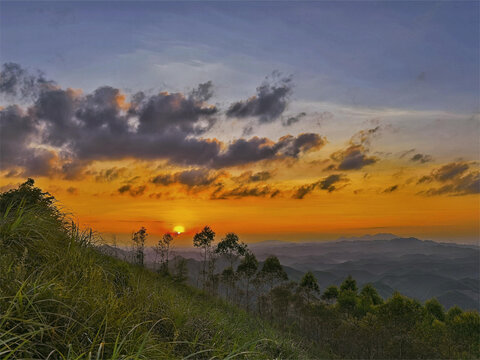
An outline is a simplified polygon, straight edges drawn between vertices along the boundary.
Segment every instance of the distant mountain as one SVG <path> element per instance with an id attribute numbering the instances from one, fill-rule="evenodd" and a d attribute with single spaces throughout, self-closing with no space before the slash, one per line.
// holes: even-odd
<path id="1" fill-rule="evenodd" d="M 399 236 L 389 233 L 380 233 L 372 235 L 368 234 L 362 236 L 354 237 L 341 237 L 336 240 L 338 241 L 363 241 L 384 240 L 390 240 L 398 238 L 400 238 Z"/>
<path id="2" fill-rule="evenodd" d="M 313 271 L 322 290 L 331 285 L 339 285 L 348 275 L 352 275 L 360 286 L 371 282 L 385 299 L 396 291 L 422 301 L 435 297 L 447 308 L 457 305 L 465 309 L 480 309 L 480 246 L 449 243 L 442 243 L 414 238 L 399 238 L 392 234 L 376 234 L 352 238 L 342 238 L 336 241 L 295 243 L 273 240 L 249 244 L 249 248 L 254 252 L 261 264 L 270 255 L 276 255 L 284 267 L 291 280 L 299 281 L 306 271 Z M 172 253 L 187 259 L 187 266 L 191 284 L 198 286 L 202 256 L 200 250 L 192 248 L 175 248 Z M 129 255 L 129 251 L 105 247 L 104 251 L 126 259 Z M 155 254 L 150 247 L 146 252 L 145 261 L 153 265 Z M 216 265 L 216 272 L 221 272 L 229 263 L 220 257 Z"/>
<path id="3" fill-rule="evenodd" d="M 270 255 L 276 255 L 282 264 L 289 267 L 287 271 L 292 280 L 299 280 L 305 271 L 313 271 L 322 289 L 332 284 L 339 285 L 347 275 L 352 275 L 360 286 L 371 282 L 383 297 L 390 297 L 395 290 L 422 301 L 435 297 L 447 308 L 456 304 L 465 309 L 480 309 L 480 292 L 479 288 L 480 278 L 480 250 L 479 246 L 448 243 L 442 243 L 414 238 L 399 238 L 392 234 L 375 234 L 368 237 L 350 238 L 339 241 L 299 243 L 283 243 L 275 242 L 273 247 L 260 243 L 250 247 L 261 261 Z M 381 239 L 385 237 L 394 237 L 389 239 Z"/>

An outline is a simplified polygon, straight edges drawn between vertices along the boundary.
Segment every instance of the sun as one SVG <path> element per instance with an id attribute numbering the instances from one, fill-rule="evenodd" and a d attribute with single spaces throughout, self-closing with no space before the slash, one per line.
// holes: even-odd
<path id="1" fill-rule="evenodd" d="M 185 230 L 183 226 L 179 225 L 178 225 L 176 226 L 175 226 L 173 230 L 175 233 L 180 234 L 184 232 Z"/>

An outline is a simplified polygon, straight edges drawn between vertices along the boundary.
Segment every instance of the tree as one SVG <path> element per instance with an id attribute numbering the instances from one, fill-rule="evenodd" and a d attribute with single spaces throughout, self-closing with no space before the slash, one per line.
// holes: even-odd
<path id="1" fill-rule="evenodd" d="M 168 273 L 169 271 L 169 259 L 170 245 L 173 240 L 173 238 L 171 234 L 167 233 L 166 232 L 158 242 L 154 248 L 155 253 L 160 256 L 161 266 L 161 271 Z"/>
<path id="2" fill-rule="evenodd" d="M 270 306 L 270 315 L 271 319 L 276 319 L 285 328 L 286 324 L 287 324 L 290 317 L 290 312 L 291 304 L 294 299 L 294 290 L 297 285 L 295 282 L 291 281 L 292 282 L 285 282 L 275 287 L 271 290 L 269 294 Z"/>
<path id="3" fill-rule="evenodd" d="M 206 278 L 207 270 L 206 272 L 207 260 L 207 255 L 211 246 L 212 242 L 214 241 L 215 233 L 210 227 L 206 226 L 200 232 L 195 234 L 193 241 L 194 246 L 203 249 L 204 254 L 203 269 L 202 275 L 203 277 L 203 289 L 205 289 L 206 283 Z"/>
<path id="4" fill-rule="evenodd" d="M 350 274 L 342 283 L 340 287 L 340 291 L 338 296 L 337 303 L 338 307 L 343 311 L 349 313 L 353 313 L 357 306 L 358 299 L 357 294 L 358 289 L 355 281 Z"/>
<path id="5" fill-rule="evenodd" d="M 369 283 L 364 286 L 361 291 L 360 294 L 361 297 L 366 300 L 373 305 L 379 305 L 383 303 L 383 299 L 382 298 L 378 293 L 374 286 L 373 285 Z"/>
<path id="6" fill-rule="evenodd" d="M 433 298 L 425 302 L 424 306 L 427 313 L 431 315 L 436 319 L 441 321 L 445 321 L 445 311 L 443 305 L 435 298 Z"/>
<path id="7" fill-rule="evenodd" d="M 258 262 L 255 256 L 251 251 L 247 251 L 243 259 L 239 265 L 237 269 L 239 276 L 245 279 L 246 287 L 246 304 L 247 312 L 249 309 L 250 300 L 250 296 L 249 289 L 251 280 L 257 272 L 258 268 Z"/>
<path id="8" fill-rule="evenodd" d="M 227 300 L 229 299 L 229 295 L 233 295 L 233 293 L 235 289 L 235 285 L 236 275 L 232 267 L 227 267 L 222 271 L 221 278 L 224 283 L 225 283 L 226 287 L 226 296 Z M 231 293 L 229 290 L 230 288 L 232 291 Z"/>
<path id="9" fill-rule="evenodd" d="M 446 320 L 449 322 L 453 321 L 454 318 L 462 313 L 463 311 L 461 308 L 455 305 L 448 310 L 446 316 Z"/>
<path id="10" fill-rule="evenodd" d="M 206 281 L 206 288 L 208 288 L 211 294 L 215 296 L 217 292 L 220 280 L 220 274 L 215 274 L 216 267 L 216 263 L 218 259 L 218 254 L 210 247 L 207 254 L 208 262 L 207 260 Z"/>
<path id="11" fill-rule="evenodd" d="M 397 292 L 395 292 L 392 297 L 377 307 L 376 312 L 379 320 L 379 324 L 383 327 L 383 346 L 388 349 L 390 353 L 388 357 L 397 358 L 402 358 L 406 357 L 412 345 L 409 336 L 410 331 L 422 320 L 422 305 L 417 301 L 404 296 Z"/>
<path id="12" fill-rule="evenodd" d="M 223 239 L 218 243 L 215 252 L 219 254 L 223 255 L 227 258 L 230 263 L 230 266 L 233 270 L 233 264 L 240 256 L 244 256 L 247 251 L 247 245 L 243 243 L 239 242 L 239 238 L 236 234 L 232 233 L 227 233 Z"/>
<path id="13" fill-rule="evenodd" d="M 135 232 L 132 237 L 132 240 L 134 248 L 134 262 L 142 266 L 144 265 L 144 252 L 145 242 L 148 235 L 145 228 L 141 227 L 139 231 Z"/>
<path id="14" fill-rule="evenodd" d="M 56 218 L 60 218 L 60 213 L 55 204 L 56 200 L 52 195 L 47 192 L 43 192 L 40 188 L 34 186 L 35 182 L 31 177 L 26 182 L 22 183 L 19 187 L 0 194 L 0 214 L 5 214 L 7 210 L 12 211 L 21 206 L 26 207 L 36 206 L 37 207 L 48 212 Z"/>
<path id="15" fill-rule="evenodd" d="M 308 271 L 308 272 L 304 274 L 303 278 L 301 279 L 300 286 L 301 291 L 306 295 L 306 299 L 308 303 L 310 303 L 312 295 L 317 294 L 321 291 L 320 290 L 317 280 L 314 275 L 311 271 Z"/>
<path id="16" fill-rule="evenodd" d="M 356 280 L 353 279 L 351 275 L 348 275 L 348 276 L 342 283 L 340 287 L 340 290 L 343 291 L 351 291 L 355 293 L 357 293 L 358 289 L 357 287 Z"/>
<path id="17" fill-rule="evenodd" d="M 176 282 L 180 283 L 184 283 L 187 279 L 188 270 L 187 267 L 187 262 L 185 258 L 178 256 L 174 258 L 174 271 L 173 278 Z"/>
<path id="18" fill-rule="evenodd" d="M 272 255 L 267 258 L 263 264 L 261 271 L 259 273 L 260 278 L 265 279 L 269 285 L 271 291 L 276 281 L 284 281 L 288 280 L 288 276 L 280 263 L 278 258 Z"/>
<path id="19" fill-rule="evenodd" d="M 340 310 L 352 314 L 356 308 L 357 304 L 358 298 L 355 292 L 351 290 L 341 290 L 338 295 L 337 304 Z"/>
<path id="20" fill-rule="evenodd" d="M 372 311 L 374 306 L 379 305 L 383 303 L 383 299 L 382 298 L 372 284 L 366 284 L 360 292 L 358 304 L 358 309 L 357 315 L 364 316 L 368 313 Z"/>
<path id="21" fill-rule="evenodd" d="M 449 330 L 454 341 L 459 350 L 464 352 L 468 350 L 471 354 L 476 354 L 475 358 L 479 358 L 480 352 L 480 314 L 475 311 L 466 311 L 456 315 L 449 324 Z"/>
<path id="22" fill-rule="evenodd" d="M 330 303 L 331 303 L 337 299 L 338 299 L 339 291 L 337 287 L 337 286 L 332 285 L 327 288 L 322 296 L 322 300 L 324 300 Z"/>

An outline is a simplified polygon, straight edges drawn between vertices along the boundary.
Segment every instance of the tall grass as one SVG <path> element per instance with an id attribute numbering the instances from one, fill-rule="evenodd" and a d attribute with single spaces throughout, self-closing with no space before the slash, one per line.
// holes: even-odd
<path id="1" fill-rule="evenodd" d="M 0 359 L 178 359 L 296 358 L 307 356 L 290 341 L 261 321 L 252 317 L 244 311 L 187 286 L 177 284 L 169 278 L 100 253 L 93 246 L 95 235 L 89 231 L 83 232 L 67 218 L 42 206 L 28 205 L 23 202 L 7 206 L 0 218 Z"/>

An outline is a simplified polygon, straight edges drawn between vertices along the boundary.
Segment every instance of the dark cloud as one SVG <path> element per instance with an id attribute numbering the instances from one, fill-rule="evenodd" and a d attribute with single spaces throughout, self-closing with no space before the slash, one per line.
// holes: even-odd
<path id="1" fill-rule="evenodd" d="M 262 182 L 267 180 L 271 178 L 273 176 L 272 172 L 268 171 L 262 171 L 255 173 L 252 172 L 252 171 L 248 171 L 243 173 L 236 177 L 232 178 L 235 182 L 242 183 Z"/>
<path id="2" fill-rule="evenodd" d="M 221 172 L 219 173 L 206 169 L 201 168 L 199 169 L 193 169 L 177 172 L 173 174 L 161 174 L 154 177 L 151 182 L 157 185 L 167 186 L 171 184 L 176 183 L 184 185 L 189 187 L 204 186 L 208 186 L 213 184 L 222 174 Z"/>
<path id="3" fill-rule="evenodd" d="M 113 168 L 104 169 L 95 175 L 95 180 L 98 182 L 111 182 L 123 177 L 126 176 L 128 169 L 124 167 L 119 168 L 115 167 L 111 167 Z"/>
<path id="4" fill-rule="evenodd" d="M 432 172 L 432 176 L 438 181 L 442 182 L 458 178 L 467 171 L 470 167 L 468 163 L 464 162 L 453 162 L 455 163 L 450 163 L 443 166 L 437 169 Z"/>
<path id="5" fill-rule="evenodd" d="M 428 183 L 432 182 L 434 177 L 426 175 L 428 176 L 422 176 L 417 182 L 417 184 Z"/>
<path id="6" fill-rule="evenodd" d="M 314 183 L 304 185 L 299 187 L 293 195 L 292 197 L 296 199 L 302 199 L 308 194 L 312 192 L 316 189 L 327 190 L 325 191 L 332 192 L 338 190 L 346 185 L 344 184 L 349 181 L 348 178 L 341 174 L 334 174 L 325 178 Z M 338 187 L 339 183 L 343 183 L 342 187 Z"/>
<path id="7" fill-rule="evenodd" d="M 271 172 L 267 171 L 262 171 L 254 174 L 250 175 L 248 181 L 251 182 L 265 181 L 271 178 L 272 176 Z"/>
<path id="8" fill-rule="evenodd" d="M 286 158 L 296 158 L 301 154 L 307 153 L 311 151 L 319 149 L 325 145 L 327 139 L 317 134 L 308 133 L 301 134 L 296 137 L 289 135 L 280 138 L 276 143 L 267 138 L 252 137 L 251 139 L 239 139 L 234 141 L 228 145 L 227 149 L 212 160 L 212 167 L 226 167 L 251 163 L 263 160 Z"/>
<path id="9" fill-rule="evenodd" d="M 213 95 L 214 94 L 213 89 L 213 85 L 212 81 L 208 81 L 208 82 L 197 85 L 199 86 L 191 92 L 191 96 L 194 100 L 202 102 L 208 101 Z"/>
<path id="10" fill-rule="evenodd" d="M 133 197 L 137 197 L 143 195 L 146 189 L 146 186 L 144 185 L 136 187 L 133 186 L 129 184 L 128 184 L 120 187 L 117 191 L 121 194 L 127 194 Z"/>
<path id="11" fill-rule="evenodd" d="M 135 112 L 139 117 L 139 123 L 138 132 L 145 134 L 155 134 L 162 133 L 169 129 L 179 131 L 186 134 L 200 135 L 210 129 L 216 121 L 215 115 L 218 111 L 216 107 L 212 105 L 207 105 L 202 101 L 198 101 L 195 96 L 189 96 L 187 97 L 180 93 L 172 93 L 162 92 L 157 95 L 152 96 L 146 99 L 138 105 Z"/>
<path id="12" fill-rule="evenodd" d="M 430 175 L 424 176 L 417 181 L 417 184 L 422 184 L 436 182 L 443 184 L 443 185 L 437 188 L 431 188 L 425 191 L 420 192 L 420 194 L 430 196 L 447 194 L 454 195 L 461 195 L 476 194 L 480 193 L 480 171 L 471 169 L 472 163 L 462 162 L 453 162 L 433 170 Z"/>
<path id="13" fill-rule="evenodd" d="M 420 153 L 416 153 L 412 158 L 411 156 L 410 161 L 424 163 L 432 161 L 434 159 L 429 155 L 422 154 Z"/>
<path id="14" fill-rule="evenodd" d="M 153 183 L 157 185 L 160 185 L 167 186 L 176 182 L 175 177 L 173 174 L 161 174 L 156 176 L 150 181 Z"/>
<path id="15" fill-rule="evenodd" d="M 383 193 L 391 193 L 398 190 L 399 186 L 400 185 L 394 185 L 389 187 L 385 189 L 384 189 Z"/>
<path id="16" fill-rule="evenodd" d="M 282 122 L 283 126 L 290 126 L 298 122 L 303 118 L 307 115 L 306 114 L 305 112 L 302 112 L 294 116 L 288 117 L 288 118 L 283 120 Z"/>
<path id="17" fill-rule="evenodd" d="M 15 172 L 17 176 L 36 176 L 49 175 L 51 172 L 52 162 L 55 158 L 55 154 L 51 151 L 45 149 L 32 147 L 31 143 L 39 139 L 40 133 L 37 126 L 37 122 L 33 118 L 23 111 L 20 107 L 14 105 L 6 108 L 0 111 L 0 134 L 1 138 L 0 145 L 0 169 L 5 170 L 9 169 L 10 173 Z M 21 172 L 16 171 L 17 166 L 26 170 Z"/>
<path id="18" fill-rule="evenodd" d="M 191 169 L 193 170 L 188 170 L 177 173 L 175 177 L 179 183 L 183 184 L 190 187 L 197 186 L 206 186 L 210 185 L 218 179 L 218 175 L 209 170 L 205 169 Z"/>
<path id="19" fill-rule="evenodd" d="M 218 111 L 217 107 L 205 102 L 212 97 L 212 82 L 203 83 L 187 94 L 162 92 L 149 96 L 139 92 L 128 98 L 118 89 L 107 86 L 101 86 L 88 95 L 71 89 L 62 89 L 46 81 L 34 80 L 43 86 L 36 86 L 34 102 L 25 111 L 14 105 L 0 110 L 1 151 L 0 158 L 0 168 L 11 171 L 19 168 L 23 169 L 22 175 L 39 175 L 60 174 L 69 179 L 83 176 L 85 167 L 94 161 L 134 158 L 146 160 L 166 160 L 172 164 L 184 166 L 199 166 L 211 169 L 241 165 L 258 161 L 290 158 L 295 159 L 305 153 L 318 149 L 326 143 L 326 139 L 317 134 L 286 135 L 275 142 L 267 138 L 238 139 L 227 144 L 222 143 L 215 139 L 207 139 L 200 137 L 215 124 Z M 279 79 L 276 84 L 266 83 L 259 88 L 257 112 L 272 117 L 286 100 L 291 84 L 289 79 Z M 23 82 L 24 72 L 20 67 L 7 68 L 8 77 L 2 77 L 4 92 L 15 93 Z M 109 180 L 116 175 L 103 173 L 97 175 Z M 31 147 L 38 143 L 43 147 Z"/>
<path id="20" fill-rule="evenodd" d="M 221 190 L 217 189 L 212 193 L 211 198 L 214 199 L 240 198 L 247 197 L 268 197 L 272 198 L 278 195 L 280 191 L 276 189 L 269 186 L 258 186 L 252 187 L 244 186 L 240 186 L 230 190 L 221 192 Z"/>
<path id="21" fill-rule="evenodd" d="M 403 158 L 415 152 L 417 150 L 413 149 L 409 149 L 409 150 L 404 151 L 400 153 L 399 158 Z"/>
<path id="22" fill-rule="evenodd" d="M 339 162 L 336 169 L 343 170 L 355 170 L 360 169 L 368 165 L 373 164 L 379 160 L 375 157 L 366 155 L 365 152 L 365 148 L 361 145 L 352 145 L 346 149 L 335 153 L 331 155 L 332 159 Z"/>
<path id="23" fill-rule="evenodd" d="M 281 73 L 273 72 L 271 79 L 267 78 L 262 85 L 257 88 L 257 94 L 246 100 L 233 103 L 229 108 L 225 114 L 229 117 L 243 118 L 250 117 L 257 117 L 260 123 L 269 123 L 279 118 L 285 110 L 287 106 L 289 97 L 292 91 L 292 81 L 290 77 L 281 77 Z"/>
<path id="24" fill-rule="evenodd" d="M 357 132 L 350 140 L 350 144 L 346 149 L 338 151 L 332 154 L 331 155 L 331 159 L 337 162 L 335 169 L 342 170 L 357 170 L 377 162 L 379 158 L 368 155 L 371 141 L 374 137 L 378 136 L 380 132 L 380 128 L 378 125 L 377 127 Z"/>
<path id="25" fill-rule="evenodd" d="M 38 71 L 34 74 L 31 73 L 16 63 L 4 63 L 0 72 L 0 94 L 11 98 L 18 97 L 22 99 L 28 99 L 36 97 L 43 88 L 49 88 L 55 86 L 54 82 L 45 79 L 43 74 Z"/>

